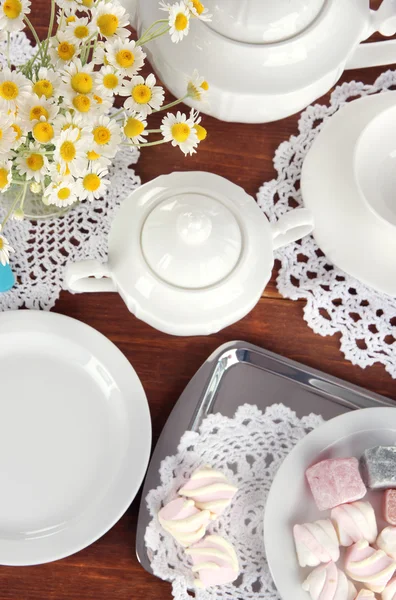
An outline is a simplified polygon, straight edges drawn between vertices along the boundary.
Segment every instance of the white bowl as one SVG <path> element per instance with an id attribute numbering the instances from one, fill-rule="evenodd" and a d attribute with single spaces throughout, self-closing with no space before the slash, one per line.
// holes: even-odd
<path id="1" fill-rule="evenodd" d="M 365 201 L 375 215 L 392 226 L 396 226 L 396 106 L 392 106 L 383 110 L 369 122 L 362 132 L 357 142 L 354 155 L 354 171 L 356 182 Z"/>

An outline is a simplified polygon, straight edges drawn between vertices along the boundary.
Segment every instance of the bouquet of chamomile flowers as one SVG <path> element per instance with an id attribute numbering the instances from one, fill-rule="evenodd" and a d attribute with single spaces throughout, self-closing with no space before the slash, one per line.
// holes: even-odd
<path id="1" fill-rule="evenodd" d="M 36 194 L 40 203 L 60 211 L 76 202 L 100 198 L 109 185 L 108 168 L 118 151 L 129 146 L 140 147 L 169 143 L 180 148 L 185 155 L 194 153 L 206 134 L 198 112 L 193 110 L 188 114 L 167 112 L 188 97 L 204 101 L 208 83 L 195 71 L 186 83 L 186 95 L 177 101 L 164 105 L 164 91 L 152 73 L 145 77 L 139 74 L 147 59 L 142 46 L 161 35 L 170 35 L 173 42 L 178 43 L 188 33 L 191 18 L 210 20 L 208 12 L 199 0 L 186 0 L 171 4 L 159 2 L 166 18 L 158 20 L 135 41 L 131 37 L 128 15 L 118 0 L 51 0 L 48 36 L 40 41 L 29 17 L 31 10 L 31 0 L 0 0 L 0 37 L 3 68 L 0 72 L 0 192 L 5 193 L 6 214 L 0 226 L 0 262 L 5 265 L 13 251 L 2 231 L 8 218 L 24 219 L 26 194 Z M 12 67 L 10 55 L 10 35 L 28 27 L 36 40 L 35 54 L 27 63 L 16 68 Z M 151 114 L 165 110 L 160 129 L 148 129 L 148 120 Z M 116 97 L 122 98 L 122 109 L 113 109 Z"/>

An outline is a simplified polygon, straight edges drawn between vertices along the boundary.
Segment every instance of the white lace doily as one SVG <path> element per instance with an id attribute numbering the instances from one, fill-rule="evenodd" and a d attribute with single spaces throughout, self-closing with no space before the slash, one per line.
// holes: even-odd
<path id="1" fill-rule="evenodd" d="M 11 290 L 0 294 L 0 310 L 11 310 L 25 307 L 31 309 L 52 309 L 62 289 L 64 268 L 67 263 L 87 259 L 97 259 L 102 262 L 107 258 L 107 238 L 115 212 L 122 201 L 140 184 L 140 180 L 130 167 L 138 161 L 139 153 L 137 149 L 132 149 L 125 152 L 119 152 L 109 170 L 111 185 L 107 188 L 104 198 L 90 202 L 85 201 L 69 211 L 64 217 L 32 223 L 27 220 L 21 221 L 8 220 L 6 227 L 6 236 L 15 251 L 10 260 L 17 282 Z M 34 49 L 23 32 L 19 32 L 11 36 L 11 54 L 13 64 L 22 64 L 34 55 Z"/>
<path id="2" fill-rule="evenodd" d="M 10 38 L 10 56 L 12 59 L 12 64 L 16 66 L 21 65 L 34 56 L 35 52 L 24 32 L 12 32 Z M 6 56 L 6 52 L 7 42 L 0 42 L 0 65 L 4 67 L 7 63 Z"/>
<path id="3" fill-rule="evenodd" d="M 271 405 L 264 414 L 255 406 L 246 405 L 239 407 L 233 419 L 218 414 L 207 417 L 201 425 L 199 432 L 186 432 L 181 439 L 176 455 L 165 458 L 160 467 L 161 486 L 149 493 L 146 500 L 152 519 L 146 531 L 145 540 L 153 572 L 160 578 L 171 581 L 173 595 L 176 600 L 191 600 L 191 591 L 193 579 L 188 560 L 182 548 L 161 527 L 156 515 L 163 504 L 175 498 L 177 491 L 195 469 L 205 464 L 221 470 L 239 489 L 229 509 L 208 528 L 208 532 L 221 534 L 234 545 L 238 555 L 241 571 L 239 578 L 232 584 L 194 591 L 196 600 L 280 600 L 271 578 L 265 556 L 263 540 L 263 525 L 264 507 L 271 483 L 281 463 L 297 442 L 311 430 L 323 422 L 322 417 L 313 414 L 299 420 L 293 411 L 283 405 Z"/>
<path id="4" fill-rule="evenodd" d="M 300 242 L 291 244 L 277 251 L 275 255 L 282 262 L 276 286 L 282 295 L 293 300 L 305 299 L 304 318 L 312 329 L 323 336 L 341 333 L 341 350 L 348 360 L 362 368 L 380 361 L 392 377 L 396 379 L 396 299 L 380 293 L 346 274 L 330 263 L 319 249 L 311 235 Z M 327 119 L 347 101 L 362 96 L 386 91 L 396 86 L 396 71 L 387 71 L 380 76 L 373 85 L 366 85 L 360 82 L 349 82 L 337 87 L 332 94 L 329 106 L 321 105 L 310 106 L 303 112 L 299 121 L 299 134 L 282 143 L 275 153 L 274 164 L 279 176 L 262 186 L 258 194 L 258 202 L 271 221 L 275 222 L 281 215 L 292 208 L 302 204 L 299 182 L 303 161 L 314 139 Z"/>

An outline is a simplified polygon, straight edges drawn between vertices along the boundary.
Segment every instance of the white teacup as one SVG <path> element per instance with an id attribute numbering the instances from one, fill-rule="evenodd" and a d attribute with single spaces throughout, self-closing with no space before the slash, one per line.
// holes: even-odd
<path id="1" fill-rule="evenodd" d="M 363 130 L 356 145 L 354 160 L 355 179 L 364 200 L 374 214 L 388 224 L 396 227 L 396 105 L 380 112 Z"/>
<path id="2" fill-rule="evenodd" d="M 209 25 L 212 29 L 231 39 L 248 43 L 270 43 L 282 41 L 291 38 L 305 30 L 316 18 L 327 0 L 205 0 L 204 4 L 214 16 Z"/>

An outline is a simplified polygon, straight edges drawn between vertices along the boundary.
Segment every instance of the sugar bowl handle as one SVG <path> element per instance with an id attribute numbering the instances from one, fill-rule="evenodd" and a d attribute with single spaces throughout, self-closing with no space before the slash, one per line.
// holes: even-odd
<path id="1" fill-rule="evenodd" d="M 282 216 L 276 223 L 271 225 L 273 236 L 273 249 L 275 250 L 284 246 L 290 243 L 298 240 L 312 232 L 314 227 L 314 221 L 312 213 L 306 208 L 292 210 Z"/>
<path id="2" fill-rule="evenodd" d="M 107 264 L 102 264 L 95 260 L 88 260 L 69 264 L 66 268 L 64 278 L 65 288 L 73 292 L 113 292 L 118 291 L 116 287 Z"/>

